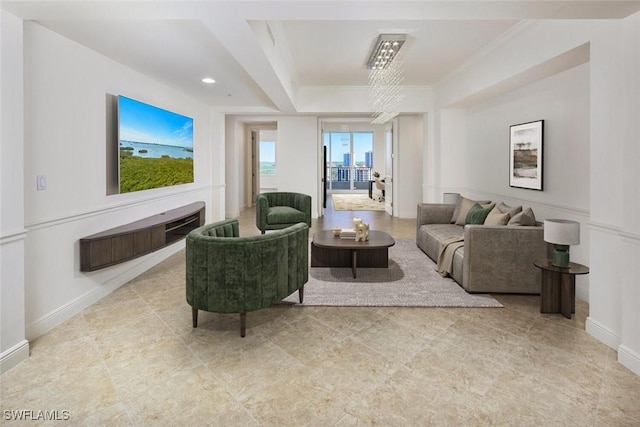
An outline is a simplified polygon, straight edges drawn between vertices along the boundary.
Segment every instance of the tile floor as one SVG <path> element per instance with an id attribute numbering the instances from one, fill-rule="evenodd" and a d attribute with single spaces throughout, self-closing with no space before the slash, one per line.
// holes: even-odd
<path id="1" fill-rule="evenodd" d="M 184 252 L 179 253 L 127 284 L 57 328 L 31 343 L 31 357 L 1 377 L 0 404 L 3 425 L 47 424 L 10 420 L 8 410 L 57 410 L 62 418 L 68 410 L 69 420 L 50 423 L 57 425 L 100 425 L 323 426 L 381 425 L 386 426 L 568 426 L 640 426 L 640 378 L 616 362 L 616 353 L 583 331 L 589 306 L 578 300 L 576 316 L 570 320 L 556 314 L 540 315 L 538 296 L 495 295 L 505 309 L 275 307 L 248 314 L 247 338 L 239 338 L 238 316 L 201 313 L 198 329 L 191 328 L 191 311 L 184 298 Z M 416 221 L 392 218 L 382 212 L 358 212 L 365 221 L 398 237 L 414 238 Z M 314 222 L 312 230 L 348 226 L 355 212 L 328 212 L 323 219 Z M 244 210 L 240 217 L 242 234 L 256 234 L 253 209 Z"/>

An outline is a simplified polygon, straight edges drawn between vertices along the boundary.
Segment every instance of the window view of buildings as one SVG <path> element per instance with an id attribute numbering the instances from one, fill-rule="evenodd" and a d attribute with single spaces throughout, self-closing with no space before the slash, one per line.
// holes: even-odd
<path id="1" fill-rule="evenodd" d="M 369 182 L 372 178 L 373 174 L 373 132 L 329 132 L 324 134 L 324 142 L 328 150 L 327 175 L 329 178 L 328 182 L 330 190 L 348 190 L 352 189 L 363 190 L 367 190 Z"/>
<path id="2" fill-rule="evenodd" d="M 329 189 L 342 190 L 367 190 L 369 181 L 373 179 L 373 132 L 330 132 L 324 134 L 324 143 L 328 148 L 328 158 L 332 160 L 327 163 L 329 182 Z M 276 142 L 273 134 L 261 130 L 259 144 L 259 156 L 260 176 L 274 176 L 276 171 Z"/>

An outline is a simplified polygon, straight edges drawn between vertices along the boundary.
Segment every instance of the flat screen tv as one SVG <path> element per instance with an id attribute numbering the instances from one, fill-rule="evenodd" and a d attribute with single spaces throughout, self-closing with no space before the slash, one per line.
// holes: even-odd
<path id="1" fill-rule="evenodd" d="M 123 96 L 118 96 L 118 127 L 119 161 L 118 170 L 119 192 L 124 193 L 183 184 L 194 182 L 193 147 L 193 119 L 176 113 L 172 112 Z"/>

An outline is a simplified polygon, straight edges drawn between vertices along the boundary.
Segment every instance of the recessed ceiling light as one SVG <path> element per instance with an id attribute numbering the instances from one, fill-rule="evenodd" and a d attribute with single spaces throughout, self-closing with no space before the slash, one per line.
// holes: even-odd
<path id="1" fill-rule="evenodd" d="M 207 84 L 211 84 L 215 83 L 215 80 L 212 78 L 207 77 L 202 79 L 202 82 Z"/>

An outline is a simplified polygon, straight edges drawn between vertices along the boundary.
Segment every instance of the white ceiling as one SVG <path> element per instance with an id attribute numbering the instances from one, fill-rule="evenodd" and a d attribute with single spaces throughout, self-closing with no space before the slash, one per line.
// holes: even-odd
<path id="1" fill-rule="evenodd" d="M 622 18 L 640 10 L 640 1 L 500 1 L 368 1 L 364 0 L 230 1 L 87 1 L 73 2 L 52 0 L 40 1 L 4 1 L 0 3 L 3 9 L 26 20 L 33 20 L 46 27 L 146 75 L 179 89 L 204 103 L 231 111 L 295 111 L 295 90 L 302 86 L 364 86 L 369 79 L 365 61 L 379 33 L 407 33 L 407 41 L 402 49 L 406 85 L 432 86 L 527 19 L 583 19 Z M 215 85 L 205 85 L 200 81 L 205 75 L 216 79 Z"/>
<path id="2" fill-rule="evenodd" d="M 404 68 L 404 83 L 408 85 L 433 85 L 483 47 L 519 22 L 512 20 L 443 21 L 437 20 L 412 21 L 291 21 L 283 22 L 284 31 L 295 70 L 298 76 L 298 83 L 305 86 L 366 85 L 368 81 L 368 71 L 366 67 L 369 55 L 379 34 L 407 34 L 407 39 L 401 51 Z"/>

